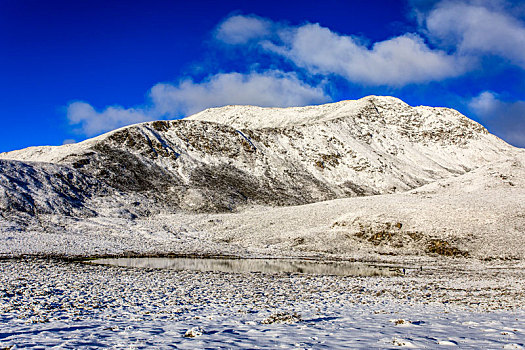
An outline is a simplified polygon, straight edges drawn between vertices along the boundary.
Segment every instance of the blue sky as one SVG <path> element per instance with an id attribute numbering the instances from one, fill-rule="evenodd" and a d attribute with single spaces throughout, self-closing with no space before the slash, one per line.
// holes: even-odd
<path id="1" fill-rule="evenodd" d="M 84 139 L 124 125 L 148 120 L 180 118 L 205 108 L 229 104 L 250 104 L 266 106 L 288 106 L 316 104 L 371 95 L 394 95 L 413 105 L 445 106 L 457 109 L 512 144 L 525 148 L 525 1 L 476 0 L 438 1 L 419 0 L 403 1 L 225 1 L 58 1 L 0 0 L 0 152 L 36 145 L 55 145 Z"/>

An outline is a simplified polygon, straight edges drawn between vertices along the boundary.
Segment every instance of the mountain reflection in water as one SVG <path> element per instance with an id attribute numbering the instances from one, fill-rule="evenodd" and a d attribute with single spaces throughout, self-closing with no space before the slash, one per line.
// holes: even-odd
<path id="1" fill-rule="evenodd" d="M 90 263 L 125 267 L 170 269 L 179 270 L 210 271 L 233 273 L 250 273 L 254 272 L 269 273 L 299 273 L 323 275 L 356 276 L 392 276 L 400 274 L 400 270 L 396 268 L 374 266 L 361 263 L 343 262 L 333 262 L 306 260 L 272 259 L 244 259 L 210 258 L 104 258 L 90 261 Z"/>

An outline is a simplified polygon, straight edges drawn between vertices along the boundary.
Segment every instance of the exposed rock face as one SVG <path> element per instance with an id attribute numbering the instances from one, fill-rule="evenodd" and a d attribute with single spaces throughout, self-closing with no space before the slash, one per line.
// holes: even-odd
<path id="1" fill-rule="evenodd" d="M 59 166 L 42 163 L 26 163 L 15 161 L 0 160 L 0 211 L 4 214 L 12 214 L 21 213 L 32 215 L 39 213 L 55 213 L 73 216 L 79 216 L 92 215 L 94 212 L 84 207 L 83 203 L 87 198 L 97 194 L 102 195 L 105 191 L 101 183 L 94 178 L 83 174 L 68 166 Z"/>
<path id="2" fill-rule="evenodd" d="M 443 108 L 411 107 L 396 98 L 371 96 L 357 101 L 344 101 L 327 105 L 285 109 L 233 106 L 211 109 L 182 120 L 150 122 L 123 128 L 78 144 L 55 147 L 37 147 L 1 154 L 1 158 L 35 162 L 46 162 L 63 165 L 56 172 L 65 171 L 84 181 L 72 197 L 53 184 L 54 178 L 44 176 L 50 183 L 48 192 L 61 198 L 60 202 L 52 202 L 44 210 L 70 211 L 65 208 L 82 206 L 84 197 L 98 193 L 100 187 L 125 193 L 141 193 L 168 210 L 215 211 L 231 211 L 245 204 L 296 205 L 343 197 L 381 194 L 409 190 L 439 179 L 461 174 L 500 158 L 514 148 L 489 133 L 481 126 L 453 110 Z M 19 196 L 19 192 L 9 182 L 3 181 L 4 196 Z"/>

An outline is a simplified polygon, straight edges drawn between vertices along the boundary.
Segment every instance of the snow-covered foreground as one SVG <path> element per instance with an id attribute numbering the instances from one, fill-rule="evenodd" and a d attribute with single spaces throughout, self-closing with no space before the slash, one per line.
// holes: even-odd
<path id="1" fill-rule="evenodd" d="M 36 147 L 0 154 L 0 259 L 0 338 L 0 348 L 36 346 L 70 348 L 86 347 L 275 348 L 370 348 L 459 346 L 463 348 L 523 347 L 525 343 L 525 251 L 523 247 L 525 220 L 525 150 L 512 147 L 456 111 L 441 108 L 411 107 L 396 98 L 371 96 L 364 99 L 311 107 L 284 109 L 232 106 L 209 110 L 183 120 L 149 122 L 126 127 L 77 144 L 54 147 Z M 400 264 L 409 272 L 406 276 L 356 277 L 285 274 L 186 271 L 98 266 L 63 261 L 67 258 L 120 256 L 159 256 L 170 255 L 306 258 Z M 60 260 L 23 260 L 27 257 L 53 257 Z"/>
<path id="2" fill-rule="evenodd" d="M 46 347 L 179 348 L 391 348 L 404 347 L 435 348 L 453 346 L 464 348 L 522 348 L 525 344 L 525 303 L 524 269 L 483 264 L 465 266 L 450 260 L 446 265 L 434 265 L 408 271 L 407 276 L 389 277 L 346 277 L 292 274 L 230 273 L 111 267 L 45 260 L 0 260 L 0 348 Z"/>

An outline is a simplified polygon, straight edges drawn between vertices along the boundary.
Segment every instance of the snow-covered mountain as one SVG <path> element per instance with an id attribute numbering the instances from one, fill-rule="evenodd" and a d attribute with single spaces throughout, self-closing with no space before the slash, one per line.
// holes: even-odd
<path id="1" fill-rule="evenodd" d="M 339 198 L 389 194 L 409 191 L 434 182 L 454 178 L 492 164 L 505 161 L 523 152 L 487 132 L 485 128 L 454 110 L 444 108 L 412 107 L 393 97 L 370 96 L 356 101 L 344 101 L 318 106 L 290 108 L 264 108 L 249 106 L 231 106 L 209 109 L 181 120 L 148 122 L 125 127 L 86 141 L 71 145 L 34 147 L 0 154 L 0 213 L 4 232 L 16 230 L 42 230 L 52 232 L 72 229 L 63 222 L 74 220 L 78 228 L 90 220 L 115 218 L 130 226 L 138 219 L 189 212 L 235 212 L 254 205 L 275 207 L 306 204 Z"/>
<path id="2" fill-rule="evenodd" d="M 514 148 L 489 133 L 481 126 L 453 110 L 442 108 L 412 107 L 393 97 L 368 97 L 355 101 L 347 101 L 319 106 L 280 109 L 245 106 L 231 106 L 206 110 L 183 120 L 150 122 L 126 127 L 78 144 L 55 147 L 36 147 L 0 154 L 0 158 L 36 162 L 46 162 L 68 166 L 80 173 L 124 192 L 146 192 L 175 208 L 195 210 L 232 210 L 243 204 L 293 205 L 343 197 L 389 193 L 409 190 L 439 179 L 461 174 L 500 158 Z"/>

